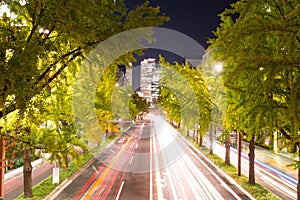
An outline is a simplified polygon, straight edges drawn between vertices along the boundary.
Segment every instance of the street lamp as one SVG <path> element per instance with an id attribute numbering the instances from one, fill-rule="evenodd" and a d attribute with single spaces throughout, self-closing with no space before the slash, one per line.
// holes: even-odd
<path id="1" fill-rule="evenodd" d="M 223 67 L 224 68 L 222 63 L 218 63 L 214 65 L 213 69 L 215 73 L 221 73 L 223 71 Z"/>

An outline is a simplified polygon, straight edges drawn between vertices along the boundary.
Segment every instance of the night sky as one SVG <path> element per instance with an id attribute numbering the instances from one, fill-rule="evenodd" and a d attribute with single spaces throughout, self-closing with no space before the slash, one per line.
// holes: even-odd
<path id="1" fill-rule="evenodd" d="M 152 6 L 159 5 L 161 9 L 161 12 L 170 17 L 170 21 L 164 24 L 163 27 L 178 31 L 182 33 L 187 35 L 195 40 L 205 49 L 208 47 L 207 40 L 214 37 L 212 31 L 214 31 L 220 22 L 218 15 L 226 8 L 229 8 L 231 3 L 235 2 L 235 0 L 159 0 L 149 0 Z M 125 0 L 125 2 L 130 9 L 143 2 L 145 2 L 141 0 Z M 148 50 L 144 57 L 157 57 L 158 52 L 155 50 Z M 181 61 L 173 55 L 163 55 L 170 62 L 177 61 Z M 159 52 L 159 54 L 165 54 L 160 52 Z"/>

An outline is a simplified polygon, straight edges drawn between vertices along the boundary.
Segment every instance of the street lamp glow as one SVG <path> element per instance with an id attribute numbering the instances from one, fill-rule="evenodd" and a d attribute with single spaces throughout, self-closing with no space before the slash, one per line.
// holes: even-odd
<path id="1" fill-rule="evenodd" d="M 39 33 L 43 33 L 44 31 L 43 27 L 42 29 L 41 27 L 39 30 Z"/>
<path id="2" fill-rule="evenodd" d="M 222 72 L 223 68 L 223 65 L 220 63 L 219 63 L 215 65 L 214 68 L 215 72 L 219 73 Z"/>

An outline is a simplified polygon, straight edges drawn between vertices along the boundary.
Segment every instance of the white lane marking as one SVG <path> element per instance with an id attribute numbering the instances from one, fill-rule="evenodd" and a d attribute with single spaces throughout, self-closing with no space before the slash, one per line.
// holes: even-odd
<path id="1" fill-rule="evenodd" d="M 136 150 L 138 147 L 138 142 L 135 147 Z"/>
<path id="2" fill-rule="evenodd" d="M 186 191 L 183 186 L 183 182 L 179 175 L 178 171 L 175 169 L 175 166 L 172 166 L 171 169 L 173 169 L 175 175 L 178 182 L 178 185 L 180 190 L 181 196 L 185 198 L 186 197 L 188 197 L 186 193 Z"/>
<path id="3" fill-rule="evenodd" d="M 113 153 L 116 153 L 111 149 L 109 150 Z"/>
<path id="4" fill-rule="evenodd" d="M 187 169 L 185 167 L 187 166 L 182 166 L 184 165 L 180 162 L 178 162 L 178 165 L 181 170 L 179 171 L 184 175 L 185 181 L 185 183 L 187 183 L 191 191 L 192 192 L 195 199 L 205 199 L 205 197 L 201 191 L 198 191 L 202 188 L 198 187 L 200 188 L 196 187 L 199 185 L 195 184 L 195 182 L 194 177 L 190 175 Z"/>
<path id="5" fill-rule="evenodd" d="M 120 195 L 123 187 L 124 186 L 124 182 L 123 180 L 117 195 L 116 200 L 119 200 Z"/>
<path id="6" fill-rule="evenodd" d="M 92 168 L 95 170 L 96 174 L 100 174 L 99 173 L 94 165 L 92 165 Z"/>
<path id="7" fill-rule="evenodd" d="M 152 169 L 152 158 L 153 160 L 152 153 L 152 138 L 150 138 L 150 200 L 153 200 L 153 184 Z"/>
<path id="8" fill-rule="evenodd" d="M 203 161 L 191 150 L 190 149 L 191 154 L 193 154 L 196 159 L 201 163 L 202 163 L 203 166 L 217 179 L 224 188 L 234 196 L 237 200 L 241 200 L 241 198 L 226 184 L 224 182 L 213 170 L 208 167 L 204 161 Z M 212 162 L 210 161 L 207 159 L 208 162 Z M 231 180 L 230 182 L 232 183 Z M 252 199 L 251 196 L 250 198 Z"/>
<path id="9" fill-rule="evenodd" d="M 186 157 L 185 155 L 184 160 L 186 164 L 186 167 L 195 178 L 195 179 L 203 189 L 203 191 L 209 198 L 210 199 L 217 199 L 219 200 L 224 199 L 212 184 L 203 173 L 202 174 L 198 168 L 197 168 L 195 164 L 191 164 L 194 162 L 187 156 Z"/>
<path id="10" fill-rule="evenodd" d="M 129 164 L 131 165 L 133 160 L 134 156 L 132 156 Z"/>
<path id="11" fill-rule="evenodd" d="M 164 198 L 163 199 L 163 194 L 161 182 L 160 180 L 161 180 L 159 167 L 157 155 L 155 157 L 155 165 L 156 173 L 155 171 L 156 180 L 157 180 L 159 181 L 156 181 L 157 189 L 158 196 L 158 200 L 163 200 Z M 157 152 L 156 142 L 154 141 L 155 137 L 152 137 L 153 141 L 154 152 Z"/>
<path id="12" fill-rule="evenodd" d="M 175 189 L 174 182 L 172 177 L 168 166 L 165 168 L 166 172 L 166 176 L 168 179 L 169 184 L 170 182 L 170 186 L 173 198 L 171 199 L 178 199 L 178 197 Z M 161 134 L 157 137 L 160 137 L 158 141 L 160 146 L 161 146 L 162 142 L 163 144 L 165 140 L 163 140 L 165 139 L 160 136 L 164 134 Z M 166 158 L 167 155 L 164 154 L 162 150 L 162 156 L 164 163 L 167 163 Z M 166 134 L 165 135 L 166 137 Z"/>

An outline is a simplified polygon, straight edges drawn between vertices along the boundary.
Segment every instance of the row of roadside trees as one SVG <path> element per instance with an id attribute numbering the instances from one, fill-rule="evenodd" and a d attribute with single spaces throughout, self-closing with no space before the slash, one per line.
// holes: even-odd
<path id="1" fill-rule="evenodd" d="M 80 68 L 80 64 L 95 46 L 115 34 L 138 27 L 162 25 L 168 18 L 160 15 L 159 7 L 152 7 L 146 2 L 129 11 L 122 0 L 113 1 L 107 0 L 100 1 L 60 0 L 31 0 L 25 1 L 9 0 L 7 1 L 0 1 L 1 5 L 9 7 L 9 11 L 3 13 L 0 22 L 0 116 L 1 137 L 3 142 L 2 150 L 9 147 L 14 151 L 6 156 L 12 155 L 11 160 L 15 154 L 23 155 L 24 163 L 24 198 L 32 198 L 32 176 L 31 155 L 36 149 L 40 149 L 51 154 L 51 160 L 60 162 L 62 166 L 67 167 L 68 157 L 79 159 L 78 152 L 72 147 L 79 146 L 85 150 L 80 133 L 76 127 L 81 121 L 73 117 L 72 99 L 75 77 Z M 99 85 L 96 101 L 97 116 L 99 121 L 110 120 L 114 119 L 106 104 L 107 100 L 100 102 L 102 96 L 110 92 L 99 92 L 102 85 Z M 118 60 L 119 63 L 128 63 L 134 60 L 133 54 L 129 53 Z M 114 77 L 104 84 L 110 86 L 116 84 L 116 77 L 114 73 Z M 1 195 L 3 198 L 3 182 L 1 182 Z M 135 109 L 132 113 L 136 113 L 139 107 L 130 106 Z M 132 102 L 139 101 L 137 97 L 133 97 Z M 108 129 L 113 129 L 112 125 L 108 124 Z M 109 100 L 109 95 L 104 97 Z M 2 167 L 2 179 L 3 177 L 3 164 Z"/>
<path id="2" fill-rule="evenodd" d="M 186 75 L 190 70 L 195 77 L 199 72 L 206 82 L 196 81 L 189 81 L 197 94 L 201 89 L 201 94 L 198 100 L 200 112 L 212 112 L 206 115 L 208 120 L 215 126 L 222 128 L 226 149 L 225 164 L 230 164 L 229 150 L 230 142 L 230 133 L 235 131 L 245 136 L 250 143 L 249 148 L 249 183 L 255 184 L 254 160 L 255 156 L 254 151 L 256 141 L 263 136 L 281 140 L 281 147 L 296 150 L 292 157 L 295 168 L 299 171 L 298 179 L 300 179 L 299 159 L 300 155 L 300 48 L 300 2 L 296 0 L 263 0 L 249 1 L 241 0 L 233 4 L 220 15 L 221 23 L 214 33 L 215 38 L 209 40 L 209 47 L 198 71 L 185 66 L 172 66 L 181 73 Z M 161 101 L 165 108 L 167 116 L 183 126 L 190 127 L 186 121 L 180 102 L 185 100 L 175 98 L 171 90 L 163 88 L 161 92 Z M 214 66 L 218 61 L 225 67 L 220 75 L 206 73 L 206 68 Z M 199 119 L 200 129 L 206 133 L 209 127 L 201 124 L 206 122 L 203 113 Z M 297 199 L 300 199 L 300 181 L 297 186 Z M 178 85 L 178 90 L 186 90 L 189 88 Z M 205 98 L 205 104 L 201 104 Z"/>
<path id="3" fill-rule="evenodd" d="M 294 155 L 295 167 L 299 169 L 299 157 L 300 153 L 299 138 L 300 106 L 299 102 L 300 96 L 300 75 L 299 71 L 300 67 L 300 35 L 299 31 L 300 25 L 300 18 L 299 11 L 300 5 L 299 1 L 289 0 L 272 0 L 268 1 L 239 1 L 233 4 L 231 8 L 219 14 L 222 21 L 215 33 L 216 38 L 209 41 L 210 45 L 209 50 L 213 59 L 223 62 L 225 69 L 222 76 L 225 87 L 227 103 L 226 110 L 226 115 L 224 119 L 224 128 L 227 133 L 235 130 L 247 136 L 250 142 L 249 149 L 249 158 L 250 162 L 249 177 L 249 183 L 255 184 L 254 165 L 254 148 L 255 140 L 263 134 L 268 134 L 271 138 L 281 134 L 281 140 L 286 142 L 282 144 L 289 149 L 289 146 L 296 147 L 297 151 Z M 300 199 L 300 182 L 298 184 L 298 199 Z M 298 178 L 300 180 L 300 171 Z"/>

